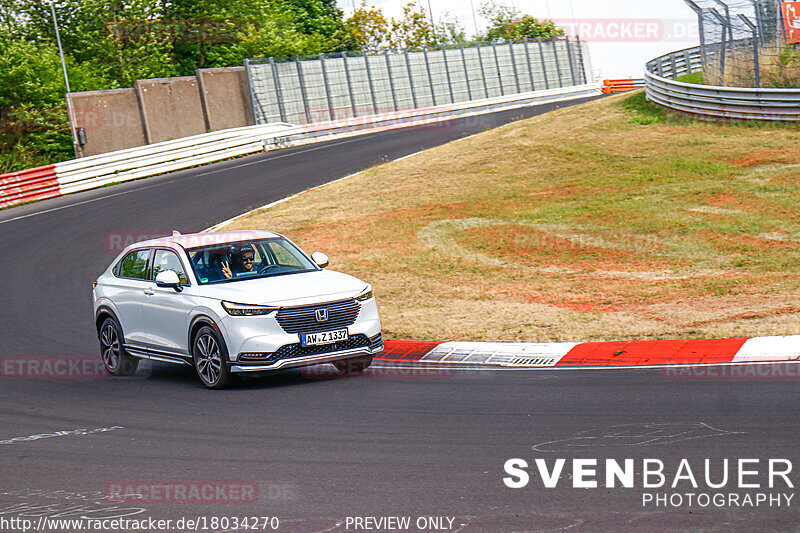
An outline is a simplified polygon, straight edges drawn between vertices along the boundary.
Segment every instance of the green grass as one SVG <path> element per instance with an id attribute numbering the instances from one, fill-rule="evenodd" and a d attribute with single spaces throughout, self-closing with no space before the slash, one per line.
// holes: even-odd
<path id="1" fill-rule="evenodd" d="M 703 79 L 703 72 L 694 72 L 687 74 L 675 78 L 675 81 L 694 84 L 704 84 Z"/>

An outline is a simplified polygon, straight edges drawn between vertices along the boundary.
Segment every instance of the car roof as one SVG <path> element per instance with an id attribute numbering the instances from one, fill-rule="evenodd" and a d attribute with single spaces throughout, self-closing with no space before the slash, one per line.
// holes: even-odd
<path id="1" fill-rule="evenodd" d="M 187 234 L 176 234 L 159 238 L 142 241 L 129 245 L 125 251 L 136 248 L 149 247 L 169 247 L 173 248 L 177 245 L 184 248 L 191 248 L 210 245 L 231 243 L 241 241 L 280 237 L 280 234 L 273 232 L 261 230 L 241 230 L 237 231 L 211 232 Z"/>

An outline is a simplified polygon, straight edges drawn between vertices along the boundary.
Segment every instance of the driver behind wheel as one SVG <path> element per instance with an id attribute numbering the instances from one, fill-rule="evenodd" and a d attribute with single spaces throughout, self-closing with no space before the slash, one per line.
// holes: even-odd
<path id="1" fill-rule="evenodd" d="M 251 244 L 242 249 L 241 253 L 234 256 L 231 261 L 235 263 L 232 271 L 230 262 L 221 262 L 223 276 L 230 280 L 235 274 L 244 273 L 251 273 L 255 272 L 255 251 Z"/>

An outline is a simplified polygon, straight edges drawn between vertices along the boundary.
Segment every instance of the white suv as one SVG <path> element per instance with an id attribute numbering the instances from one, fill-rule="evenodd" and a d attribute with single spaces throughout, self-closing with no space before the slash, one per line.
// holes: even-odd
<path id="1" fill-rule="evenodd" d="M 361 373 L 383 349 L 380 320 L 371 286 L 349 275 L 325 270 L 329 259 L 319 251 L 309 257 L 283 235 L 262 231 L 190 234 L 145 241 L 128 246 L 95 282 L 93 292 L 95 319 L 104 365 L 112 375 L 131 375 L 141 359 L 193 365 L 204 385 L 212 389 L 226 386 L 234 373 L 258 372 L 330 362 L 343 373 Z"/>

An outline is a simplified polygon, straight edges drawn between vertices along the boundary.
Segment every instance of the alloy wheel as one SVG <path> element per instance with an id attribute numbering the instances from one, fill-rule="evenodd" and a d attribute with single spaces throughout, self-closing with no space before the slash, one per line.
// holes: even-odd
<path id="1" fill-rule="evenodd" d="M 107 368 L 113 371 L 119 366 L 120 356 L 120 347 L 119 338 L 115 328 L 112 324 L 108 324 L 102 329 L 100 340 L 101 340 L 102 356 L 104 362 Z"/>
<path id="2" fill-rule="evenodd" d="M 214 384 L 219 380 L 222 362 L 219 345 L 214 337 L 209 334 L 203 334 L 197 338 L 196 343 L 197 354 L 196 363 L 198 372 L 205 381 L 210 384 Z"/>

